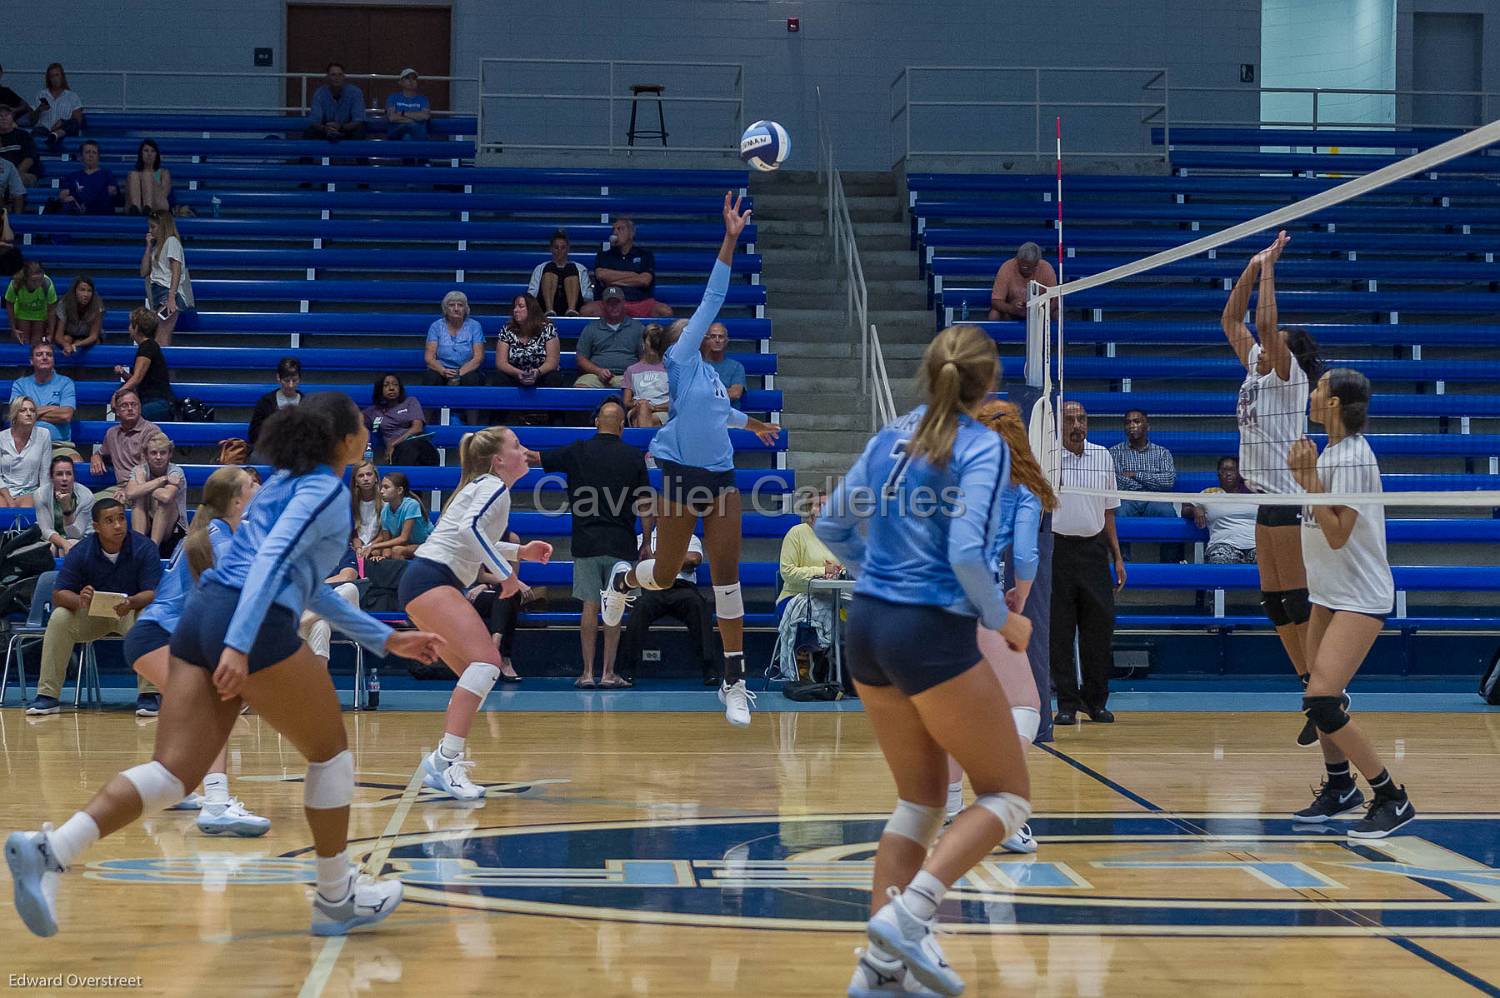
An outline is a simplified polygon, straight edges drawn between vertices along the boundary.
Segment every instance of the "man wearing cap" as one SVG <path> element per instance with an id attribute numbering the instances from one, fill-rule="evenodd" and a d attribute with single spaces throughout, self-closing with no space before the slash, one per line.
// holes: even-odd
<path id="1" fill-rule="evenodd" d="M 412 68 L 406 68 L 401 71 L 399 78 L 400 91 L 389 96 L 386 103 L 387 137 L 393 140 L 427 140 L 431 114 L 428 99 L 417 92 L 420 80 L 417 71 Z"/>
<path id="2" fill-rule="evenodd" d="M 617 286 L 609 286 L 604 291 L 601 304 L 602 316 L 584 326 L 577 344 L 576 357 L 580 375 L 575 382 L 575 387 L 592 388 L 619 388 L 624 370 L 638 360 L 645 327 L 636 319 L 627 314 L 622 289 Z"/>

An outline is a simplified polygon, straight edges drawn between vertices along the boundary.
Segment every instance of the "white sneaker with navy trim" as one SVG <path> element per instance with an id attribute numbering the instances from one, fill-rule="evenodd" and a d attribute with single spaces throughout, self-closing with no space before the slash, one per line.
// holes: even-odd
<path id="1" fill-rule="evenodd" d="M 899 959 L 888 962 L 878 959 L 862 948 L 855 951 L 859 958 L 847 991 L 848 998 L 882 998 L 889 995 L 908 995 L 931 996 L 937 994 L 925 987 L 916 979 Z"/>
<path id="2" fill-rule="evenodd" d="M 38 832 L 14 832 L 6 839 L 6 859 L 13 879 L 15 907 L 24 924 L 35 935 L 45 937 L 55 935 L 58 930 L 55 901 L 58 877 L 65 870 L 53 853 L 48 839 L 53 827 L 45 823 Z"/>
<path id="3" fill-rule="evenodd" d="M 395 879 L 375 881 L 367 877 L 359 877 L 356 870 L 351 868 L 342 900 L 329 901 L 321 892 L 314 891 L 312 920 L 309 932 L 317 936 L 338 936 L 360 927 L 376 923 L 389 916 L 402 900 L 403 884 Z"/>
<path id="4" fill-rule="evenodd" d="M 635 601 L 635 597 L 625 586 L 625 581 L 632 567 L 631 563 L 622 560 L 615 563 L 609 574 L 605 587 L 601 592 L 601 615 L 605 627 L 616 627 L 620 625 L 627 606 Z"/>
<path id="5" fill-rule="evenodd" d="M 868 938 L 885 951 L 897 955 L 919 982 L 943 996 L 957 996 L 963 993 L 964 983 L 947 961 L 935 937 L 932 921 L 919 919 L 904 904 L 899 890 L 893 886 L 888 889 L 889 902 L 868 921 L 867 930 Z"/>
<path id="6" fill-rule="evenodd" d="M 226 803 L 204 803 L 195 822 L 199 830 L 208 835 L 220 835 L 227 834 L 239 837 L 252 838 L 264 835 L 271 827 L 271 819 L 250 813 L 238 798 L 232 798 Z"/>
<path id="7" fill-rule="evenodd" d="M 487 789 L 472 782 L 467 772 L 475 764 L 462 756 L 456 759 L 448 759 L 436 748 L 425 759 L 423 765 L 423 784 L 427 787 L 447 794 L 460 801 L 474 801 L 485 797 Z"/>

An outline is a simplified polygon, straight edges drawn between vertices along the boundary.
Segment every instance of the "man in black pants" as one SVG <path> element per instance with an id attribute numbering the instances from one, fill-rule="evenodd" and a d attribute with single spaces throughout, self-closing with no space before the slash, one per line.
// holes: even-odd
<path id="1" fill-rule="evenodd" d="M 682 570 L 669 590 L 642 590 L 632 607 L 625 635 L 623 660 L 638 671 L 645 638 L 652 624 L 663 617 L 675 619 L 687 627 L 690 646 L 698 651 L 705 686 L 718 686 L 720 681 L 712 645 L 713 623 L 709 602 L 698 586 L 696 579 L 697 570 L 704 560 L 704 551 L 698 536 L 690 539 L 688 552 Z M 648 543 L 641 546 L 641 558 L 655 557 L 656 532 L 652 527 Z"/>
<path id="2" fill-rule="evenodd" d="M 1124 586 L 1127 577 L 1115 527 L 1117 497 L 1067 495 L 1067 488 L 1112 490 L 1116 487 L 1114 462 L 1108 450 L 1087 441 L 1087 413 L 1078 402 L 1067 402 L 1062 411 L 1061 502 L 1051 521 L 1053 534 L 1050 646 L 1050 666 L 1057 703 L 1056 725 L 1072 725 L 1080 708 L 1096 723 L 1113 723 L 1114 716 L 1107 708 L 1114 625 L 1114 593 Z M 1110 556 L 1115 564 L 1116 582 L 1110 579 Z M 1077 668 L 1073 648 L 1076 633 L 1078 645 Z"/>

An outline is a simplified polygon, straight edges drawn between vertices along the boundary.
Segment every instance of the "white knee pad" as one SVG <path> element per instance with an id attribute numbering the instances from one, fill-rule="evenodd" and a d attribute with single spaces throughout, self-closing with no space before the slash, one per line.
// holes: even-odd
<path id="1" fill-rule="evenodd" d="M 654 558 L 640 561 L 635 568 L 639 589 L 656 591 L 665 588 L 657 584 L 654 574 L 656 562 Z"/>
<path id="2" fill-rule="evenodd" d="M 498 680 L 501 673 L 498 667 L 489 663 L 475 662 L 470 664 L 458 678 L 457 686 L 479 698 L 481 702 L 486 698 Z"/>
<path id="3" fill-rule="evenodd" d="M 713 587 L 715 603 L 715 614 L 718 619 L 738 619 L 744 616 L 741 587 L 737 582 L 729 585 Z"/>
<path id="4" fill-rule="evenodd" d="M 905 837 L 925 847 L 929 846 L 941 830 L 946 816 L 943 806 L 926 806 L 900 799 L 884 829 L 884 833 Z"/>
<path id="5" fill-rule="evenodd" d="M 133 784 L 141 800 L 143 812 L 147 814 L 162 810 L 181 801 L 185 793 L 183 783 L 162 764 L 154 760 L 123 771 L 119 774 Z"/>
<path id="6" fill-rule="evenodd" d="M 1036 708 L 1021 706 L 1015 706 L 1011 708 L 1014 724 L 1024 746 L 1034 743 L 1040 724 L 1040 717 L 1039 712 Z"/>
<path id="7" fill-rule="evenodd" d="M 347 807 L 352 803 L 354 791 L 354 762 L 352 754 L 346 749 L 327 761 L 320 763 L 309 763 L 304 788 L 304 806 L 308 809 L 323 810 Z"/>
<path id="8" fill-rule="evenodd" d="M 1009 793 L 984 794 L 976 798 L 972 806 L 981 807 L 989 811 L 999 819 L 1004 828 L 1004 838 L 1009 838 L 1025 823 L 1031 812 L 1030 802 L 1020 796 Z"/>

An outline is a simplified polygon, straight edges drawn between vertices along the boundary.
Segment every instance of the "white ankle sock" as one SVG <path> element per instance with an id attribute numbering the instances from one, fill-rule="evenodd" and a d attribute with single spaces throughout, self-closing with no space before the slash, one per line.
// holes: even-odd
<path id="1" fill-rule="evenodd" d="M 446 760 L 455 760 L 462 756 L 465 748 L 466 738 L 445 732 L 439 748 L 440 753 Z"/>
<path id="2" fill-rule="evenodd" d="M 204 778 L 203 782 L 205 803 L 216 804 L 229 803 L 229 783 L 226 773 L 209 773 Z"/>
<path id="3" fill-rule="evenodd" d="M 963 784 L 961 780 L 949 784 L 947 794 L 946 813 L 953 816 L 963 809 Z"/>
<path id="4" fill-rule="evenodd" d="M 65 867 L 71 865 L 73 860 L 94 844 L 100 838 L 100 831 L 94 819 L 85 812 L 78 811 L 61 826 L 53 830 L 48 837 L 49 847 L 57 861 Z"/>
<path id="5" fill-rule="evenodd" d="M 327 857 L 316 855 L 316 873 L 318 893 L 327 901 L 341 901 L 346 894 L 346 883 L 349 871 L 349 863 L 346 850 L 333 856 Z"/>
<path id="6" fill-rule="evenodd" d="M 913 915 L 924 921 L 932 919 L 946 892 L 947 888 L 941 881 L 927 871 L 923 870 L 918 872 L 902 895 L 902 901 Z"/>

